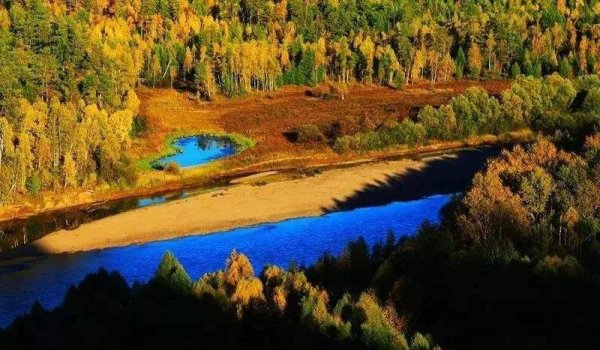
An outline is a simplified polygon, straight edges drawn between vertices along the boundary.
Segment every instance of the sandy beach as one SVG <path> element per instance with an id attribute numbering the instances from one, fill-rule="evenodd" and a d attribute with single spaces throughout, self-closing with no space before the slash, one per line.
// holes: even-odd
<path id="1" fill-rule="evenodd" d="M 447 155 L 436 156 L 419 160 L 402 160 L 365 164 L 349 168 L 334 169 L 297 179 L 260 183 L 241 183 L 229 187 L 163 204 L 134 210 L 85 224 L 73 230 L 63 230 L 52 233 L 32 243 L 29 247 L 42 254 L 55 254 L 94 250 L 169 239 L 191 235 L 203 234 L 263 223 L 275 222 L 291 218 L 320 215 L 332 211 L 352 209 L 359 206 L 384 204 L 392 201 L 416 199 L 431 194 L 456 192 L 467 184 L 474 172 L 480 169 L 491 150 L 470 150 Z"/>

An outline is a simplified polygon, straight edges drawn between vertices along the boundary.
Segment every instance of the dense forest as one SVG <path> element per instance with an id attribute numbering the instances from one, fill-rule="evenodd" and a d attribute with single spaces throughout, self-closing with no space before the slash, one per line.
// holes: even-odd
<path id="1" fill-rule="evenodd" d="M 315 86 L 324 82 L 343 90 L 348 83 L 379 84 L 395 90 L 412 83 L 467 79 L 512 78 L 515 83 L 500 96 L 492 96 L 474 87 L 439 107 L 424 107 L 415 118 L 388 123 L 348 134 L 336 127 L 307 126 L 301 136 L 308 140 L 327 138 L 336 152 L 374 150 L 396 145 L 414 145 L 529 129 L 542 135 L 541 140 L 505 152 L 475 177 L 469 189 L 445 208 L 440 225 L 425 224 L 414 237 L 395 238 L 369 249 L 363 240 L 352 242 L 341 256 L 324 255 L 314 266 L 284 268 L 269 265 L 257 273 L 245 255 L 233 252 L 224 269 L 192 280 L 173 255 L 166 253 L 152 281 L 131 286 L 116 272 L 98 271 L 70 289 L 60 307 L 49 312 L 36 303 L 28 314 L 0 332 L 0 347 L 47 349 L 82 348 L 183 347 L 238 348 L 252 344 L 262 348 L 385 349 L 592 349 L 597 347 L 600 282 L 600 80 L 600 0 L 105 0 L 4 0 L 0 2 L 0 186 L 0 206 L 16 193 L 37 194 L 41 191 L 105 184 L 124 186 L 134 184 L 138 165 L 128 152 L 135 136 L 140 102 L 134 90 L 139 86 L 180 88 L 206 100 L 295 85 Z"/>
<path id="2" fill-rule="evenodd" d="M 103 184 L 133 184 L 136 180 L 136 167 L 126 152 L 136 131 L 135 117 L 140 104 L 133 89 L 141 84 L 153 87 L 177 86 L 197 93 L 200 98 L 211 99 L 217 94 L 233 96 L 256 90 L 271 90 L 287 84 L 314 85 L 326 80 L 341 85 L 351 82 L 375 83 L 397 88 L 411 82 L 471 78 L 517 77 L 522 74 L 538 78 L 557 71 L 564 78 L 596 73 L 600 66 L 597 59 L 600 48 L 599 1 L 557 0 L 518 1 L 514 0 L 458 1 L 438 0 L 421 1 L 403 0 L 142 0 L 113 1 L 67 0 L 61 1 L 27 0 L 7 1 L 0 4 L 0 73 L 4 80 L 0 87 L 0 204 L 15 192 L 35 194 L 42 190 Z M 356 148 L 349 139 L 338 142 L 338 149 Z M 412 142 L 412 136 L 399 135 L 398 140 Z M 423 134 L 418 128 L 409 132 Z"/>
<path id="3" fill-rule="evenodd" d="M 10 348 L 127 348 L 143 346 L 190 347 L 200 343 L 211 348 L 237 348 L 250 344 L 261 348 L 384 349 L 427 350 L 441 347 L 447 349 L 593 349 L 597 346 L 600 281 L 600 132 L 583 138 L 577 149 L 566 152 L 561 144 L 542 139 L 528 146 L 517 146 L 489 163 L 486 169 L 477 175 L 466 193 L 456 198 L 445 208 L 440 225 L 424 224 L 416 235 L 397 241 L 391 233 L 386 242 L 369 248 L 363 239 L 350 243 L 340 256 L 325 255 L 312 266 L 306 268 L 267 266 L 257 275 L 247 257 L 234 251 L 222 271 L 206 274 L 194 282 L 172 254 L 165 255 L 152 280 L 146 283 L 129 286 L 117 272 L 109 273 L 103 270 L 87 276 L 77 287 L 71 287 L 59 309 L 47 312 L 38 304 L 33 305 L 30 314 L 20 318 L 0 334 L 0 343 Z"/>

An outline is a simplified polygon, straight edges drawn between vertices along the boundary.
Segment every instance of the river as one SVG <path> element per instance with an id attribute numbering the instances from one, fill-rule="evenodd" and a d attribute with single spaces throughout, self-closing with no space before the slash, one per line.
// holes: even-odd
<path id="1" fill-rule="evenodd" d="M 247 255 L 259 273 L 266 264 L 275 264 L 286 267 L 292 262 L 302 266 L 314 263 L 325 251 L 336 255 L 342 252 L 348 242 L 362 236 L 370 246 L 385 239 L 391 229 L 397 237 L 414 234 L 422 223 L 427 220 L 434 222 L 439 220 L 440 209 L 451 199 L 451 195 L 436 195 L 418 200 L 391 203 L 384 205 L 331 213 L 317 217 L 293 219 L 271 224 L 266 224 L 207 235 L 196 236 L 82 253 L 13 260 L 0 263 L 0 327 L 6 326 L 17 316 L 28 312 L 33 302 L 37 300 L 47 309 L 58 306 L 70 285 L 77 283 L 88 273 L 97 271 L 101 267 L 111 270 L 118 270 L 129 283 L 147 281 L 154 273 L 165 251 L 172 251 L 195 280 L 203 274 L 223 268 L 232 248 Z"/>

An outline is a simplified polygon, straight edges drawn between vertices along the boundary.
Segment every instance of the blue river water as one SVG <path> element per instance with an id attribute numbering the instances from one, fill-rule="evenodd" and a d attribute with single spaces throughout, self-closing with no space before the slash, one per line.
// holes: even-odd
<path id="1" fill-rule="evenodd" d="M 179 151 L 171 155 L 167 156 L 160 159 L 154 163 L 164 166 L 169 163 L 175 163 L 183 168 L 187 168 L 202 165 L 214 160 L 230 156 L 236 153 L 236 148 L 233 143 L 223 138 L 199 135 L 194 136 L 179 138 L 174 141 L 173 146 Z"/>
<path id="2" fill-rule="evenodd" d="M 98 251 L 5 262 L 0 264 L 0 328 L 10 324 L 14 318 L 29 311 L 33 302 L 37 300 L 47 309 L 54 308 L 60 304 L 69 286 L 77 284 L 86 274 L 97 271 L 101 266 L 109 270 L 118 270 L 129 283 L 149 281 L 166 251 L 172 251 L 195 281 L 205 273 L 221 269 L 233 248 L 249 256 L 257 274 L 269 263 L 287 267 L 292 262 L 301 265 L 311 265 L 324 253 L 340 254 L 349 242 L 363 236 L 370 247 L 383 240 L 391 229 L 398 237 L 414 234 L 423 221 L 438 222 L 441 208 L 451 200 L 452 195 L 438 195 L 414 201 L 396 202 L 382 206 L 361 208 L 350 211 L 332 213 L 317 217 L 292 219 L 272 224 L 266 224 L 207 235 L 195 236 L 126 247 L 107 249 Z"/>

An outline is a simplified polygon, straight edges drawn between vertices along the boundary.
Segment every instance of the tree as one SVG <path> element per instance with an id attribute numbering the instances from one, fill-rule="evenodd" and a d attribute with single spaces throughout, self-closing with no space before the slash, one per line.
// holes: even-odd
<path id="1" fill-rule="evenodd" d="M 459 47 L 456 58 L 455 62 L 456 64 L 456 74 L 455 72 L 456 79 L 460 79 L 459 80 L 463 78 L 464 71 L 467 62 L 465 54 L 462 48 L 463 47 Z"/>
<path id="2" fill-rule="evenodd" d="M 515 62 L 511 67 L 511 76 L 514 78 L 516 78 L 522 74 L 521 71 L 521 69 L 518 63 L 519 62 Z"/>
<path id="3" fill-rule="evenodd" d="M 193 69 L 194 65 L 194 54 L 192 50 L 188 47 L 186 47 L 186 49 L 183 64 L 183 69 L 184 75 L 186 75 Z"/>
<path id="4" fill-rule="evenodd" d="M 472 42 L 469 48 L 468 55 L 468 66 L 471 78 L 478 79 L 481 74 L 483 66 L 483 58 L 481 54 L 481 50 L 477 44 L 478 43 Z"/>
<path id="5" fill-rule="evenodd" d="M 0 172 L 2 171 L 3 161 L 5 156 L 10 156 L 14 153 L 13 136 L 14 134 L 12 126 L 9 122 L 5 117 L 0 117 Z"/>
<path id="6" fill-rule="evenodd" d="M 374 62 L 375 46 L 369 35 L 360 44 L 359 49 L 362 56 L 363 68 L 362 73 L 363 81 L 368 82 L 366 83 L 371 83 L 372 79 L 374 66 Z"/>
<path id="7" fill-rule="evenodd" d="M 183 267 L 171 252 L 165 252 L 152 281 L 163 284 L 180 292 L 186 293 L 191 292 L 192 283 L 191 279 Z"/>
<path id="8" fill-rule="evenodd" d="M 559 69 L 559 74 L 565 78 L 572 78 L 573 76 L 573 69 L 571 64 L 568 58 L 564 57 L 560 60 Z"/>
<path id="9" fill-rule="evenodd" d="M 239 282 L 243 280 L 248 279 L 254 276 L 254 271 L 252 266 L 248 258 L 244 254 L 240 254 L 233 250 L 229 257 L 227 261 L 226 268 L 226 275 L 225 280 L 230 286 L 235 287 Z"/>
<path id="10" fill-rule="evenodd" d="M 195 72 L 195 82 L 197 91 L 197 95 L 198 99 L 201 96 L 208 100 L 212 100 L 215 93 L 215 88 L 214 79 L 213 75 L 212 70 L 206 57 L 203 54 L 200 59 L 196 61 Z"/>

